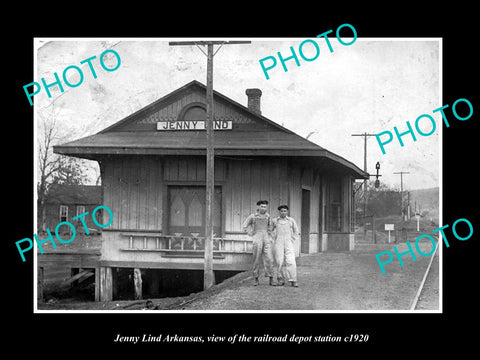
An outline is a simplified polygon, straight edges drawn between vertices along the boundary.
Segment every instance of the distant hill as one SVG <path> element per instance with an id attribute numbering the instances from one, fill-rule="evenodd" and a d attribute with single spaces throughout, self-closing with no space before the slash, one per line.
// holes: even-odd
<path id="1" fill-rule="evenodd" d="M 428 219 L 432 218 L 438 222 L 439 216 L 439 187 L 437 187 L 424 189 L 412 190 L 409 191 L 410 195 L 410 202 L 412 214 L 413 216 L 415 209 L 415 201 L 417 205 L 417 209 L 421 209 L 420 210 L 421 215 Z"/>
<path id="2" fill-rule="evenodd" d="M 374 212 L 374 224 L 376 241 L 373 238 L 373 234 L 371 230 L 371 218 L 367 219 L 366 229 L 363 226 L 361 214 L 358 214 L 355 233 L 355 244 L 366 244 L 376 242 L 380 244 L 388 242 L 388 234 L 385 230 L 385 224 L 393 224 L 394 228 L 393 237 L 397 236 L 399 241 L 415 241 L 419 234 L 431 234 L 433 229 L 438 228 L 439 222 L 439 187 L 432 188 L 413 190 L 409 190 L 411 211 L 411 218 L 404 220 L 398 211 L 399 203 L 394 204 L 392 199 L 399 196 L 399 192 L 395 192 L 391 197 L 381 198 L 377 197 L 376 202 L 377 208 L 384 211 Z M 418 223 L 419 230 L 417 232 L 417 220 L 415 217 L 415 202 L 420 211 L 421 217 Z M 392 206 L 397 210 L 393 215 L 391 212 Z M 405 202 L 407 197 L 405 190 Z M 381 209 L 381 205 L 387 206 Z"/>

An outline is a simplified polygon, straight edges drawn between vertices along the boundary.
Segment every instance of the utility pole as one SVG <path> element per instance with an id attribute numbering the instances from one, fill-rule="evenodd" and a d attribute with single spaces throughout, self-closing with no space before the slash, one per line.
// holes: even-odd
<path id="1" fill-rule="evenodd" d="M 367 138 L 370 136 L 374 136 L 377 134 L 370 134 L 366 132 L 362 134 L 351 134 L 351 136 L 363 136 L 364 138 L 364 171 L 367 172 Z M 364 217 L 366 216 L 367 200 L 368 184 L 367 180 L 364 180 Z"/>
<path id="2" fill-rule="evenodd" d="M 407 219 L 410 219 L 411 216 L 410 211 L 410 193 L 411 192 L 407 191 Z"/>
<path id="3" fill-rule="evenodd" d="M 177 42 L 169 42 L 169 45 L 174 46 L 196 45 L 207 57 L 207 81 L 206 101 L 207 115 L 205 127 L 206 127 L 207 144 L 206 149 L 206 204 L 205 227 L 204 264 L 204 289 L 207 289 L 214 285 L 213 260 L 213 215 L 214 193 L 214 145 L 213 122 L 214 118 L 213 99 L 213 57 L 223 45 L 242 44 L 250 44 L 250 41 L 179 41 Z M 199 46 L 207 46 L 207 53 Z M 214 45 L 220 45 L 214 53 Z"/>
<path id="4" fill-rule="evenodd" d="M 364 179 L 363 188 L 364 186 L 364 191 L 363 195 L 364 199 L 364 237 L 365 239 L 367 235 L 366 222 L 367 208 L 368 194 L 367 196 L 368 190 L 368 181 Z M 364 138 L 364 171 L 367 172 L 367 138 L 370 136 L 374 136 L 377 134 L 369 134 L 366 132 L 362 134 L 351 134 L 351 136 L 363 136 Z M 375 234 L 375 231 L 372 224 L 372 234 L 373 238 Z M 372 223 L 373 225 L 373 221 L 372 219 Z"/>
<path id="5" fill-rule="evenodd" d="M 405 172 L 401 171 L 402 172 L 394 172 L 394 174 L 400 174 L 401 182 L 401 213 L 403 220 L 405 216 L 404 215 L 403 198 L 403 174 L 410 174 L 409 172 Z"/>
<path id="6" fill-rule="evenodd" d="M 366 173 L 367 169 L 367 137 L 372 136 L 376 136 L 376 134 L 368 134 L 366 131 L 365 133 L 359 134 L 351 134 L 351 136 L 363 136 L 364 138 L 364 170 Z"/>

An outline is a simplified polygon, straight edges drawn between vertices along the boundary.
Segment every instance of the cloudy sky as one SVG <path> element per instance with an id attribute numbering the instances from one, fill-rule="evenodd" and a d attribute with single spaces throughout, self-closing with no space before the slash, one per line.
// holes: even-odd
<path id="1" fill-rule="evenodd" d="M 440 75 L 441 48 L 439 39 L 367 39 L 359 37 L 351 46 L 343 46 L 334 38 L 329 38 L 334 51 L 330 53 L 324 39 L 315 39 L 320 49 L 320 55 L 311 62 L 304 61 L 299 54 L 299 45 L 306 38 L 288 38 L 276 39 L 258 38 L 233 40 L 252 40 L 250 45 L 230 45 L 221 47 L 215 56 L 213 81 L 215 90 L 246 106 L 245 88 L 260 88 L 263 94 L 261 101 L 262 115 L 305 137 L 312 132 L 309 140 L 347 159 L 363 169 L 364 148 L 363 137 L 351 137 L 355 133 L 377 133 L 397 127 L 402 132 L 407 130 L 406 120 L 414 127 L 416 117 L 429 113 L 437 122 L 437 131 L 427 138 L 416 134 L 416 142 L 408 135 L 403 137 L 405 146 L 401 147 L 396 139 L 385 147 L 386 151 L 384 156 L 374 136 L 368 139 L 368 171 L 373 174 L 377 160 L 381 163 L 382 182 L 399 187 L 400 177 L 393 172 L 406 171 L 411 173 L 404 177 L 404 187 L 408 190 L 439 186 L 441 123 L 440 115 L 431 111 L 441 106 Z M 74 139 L 93 134 L 112 124 L 193 80 L 206 84 L 206 57 L 197 46 L 169 46 L 167 41 L 187 39 L 116 39 L 60 39 L 42 38 L 35 41 L 37 52 L 35 81 L 39 82 L 42 77 L 49 83 L 54 81 L 53 73 L 57 72 L 60 78 L 66 66 L 75 65 L 81 67 L 85 78 L 79 87 L 71 88 L 66 86 L 63 93 L 56 87 L 51 88 L 52 97 L 48 98 L 44 90 L 34 98 L 37 115 L 48 118 L 55 115 L 62 132 Z M 107 49 L 114 49 L 121 57 L 121 65 L 116 71 L 108 72 L 102 69 L 99 63 L 99 55 Z M 258 61 L 268 56 L 277 56 L 277 66 L 268 72 L 271 79 L 267 80 Z M 277 55 L 279 51 L 285 58 L 291 55 L 291 46 L 295 49 L 301 65 L 297 66 L 293 60 L 285 62 L 289 72 L 284 72 Z M 98 77 L 94 79 L 87 65 L 79 62 L 96 55 L 92 62 Z M 306 57 L 312 57 L 316 51 L 312 44 L 307 43 L 302 49 Z M 73 69 L 67 73 L 70 83 L 79 82 Z M 115 66 L 115 58 L 108 55 L 104 57 L 107 66 Z M 419 125 L 427 133 L 432 127 L 426 122 Z"/>

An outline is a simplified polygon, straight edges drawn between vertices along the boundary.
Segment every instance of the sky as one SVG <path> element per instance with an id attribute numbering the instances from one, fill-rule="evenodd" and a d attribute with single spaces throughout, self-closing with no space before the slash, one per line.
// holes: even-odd
<path id="1" fill-rule="evenodd" d="M 329 51 L 324 39 L 313 39 L 321 52 L 315 60 L 306 61 L 299 55 L 299 46 L 307 38 L 237 38 L 232 40 L 251 40 L 251 44 L 215 46 L 213 85 L 215 90 L 243 105 L 247 105 L 246 88 L 262 89 L 261 106 L 262 115 L 304 137 L 313 132 L 309 140 L 346 159 L 363 169 L 364 159 L 364 138 L 350 135 L 368 132 L 372 134 L 393 130 L 395 125 L 401 133 L 407 130 L 407 120 L 414 129 L 416 119 L 423 114 L 431 115 L 436 121 L 436 130 L 431 136 L 420 136 L 417 132 L 415 143 L 410 135 L 403 135 L 404 147 L 395 139 L 385 147 L 386 154 L 382 154 L 375 137 L 369 137 L 367 143 L 367 171 L 374 175 L 376 161 L 380 162 L 381 181 L 390 186 L 400 187 L 400 176 L 393 173 L 402 171 L 411 173 L 403 176 L 404 190 L 438 187 L 440 179 L 441 114 L 432 112 L 441 106 L 441 40 L 436 38 L 369 39 L 358 37 L 352 45 L 344 46 L 335 37 L 329 38 L 334 52 Z M 47 83 L 54 82 L 54 71 L 61 78 L 65 68 L 71 65 L 81 67 L 84 77 L 83 82 L 77 87 L 64 86 L 64 93 L 55 86 L 50 88 L 52 98 L 48 97 L 43 89 L 34 97 L 36 119 L 56 117 L 58 126 L 72 140 L 96 133 L 193 80 L 206 84 L 206 57 L 202 51 L 205 47 L 189 46 L 169 46 L 168 41 L 188 39 L 154 39 L 116 38 L 100 39 L 36 38 L 35 43 L 37 51 L 35 81 L 40 82 L 43 77 Z M 122 60 L 119 68 L 111 72 L 103 71 L 98 58 L 107 48 L 116 51 Z M 266 79 L 259 60 L 269 56 L 277 57 L 277 66 L 268 72 L 270 79 Z M 285 58 L 291 56 L 291 46 L 300 60 L 300 67 L 292 60 L 285 61 L 288 72 L 283 71 L 277 52 Z M 301 49 L 305 57 L 314 58 L 317 49 L 308 41 Z M 88 65 L 79 62 L 96 55 L 92 62 L 98 78 L 93 77 Z M 80 79 L 74 69 L 66 73 L 70 83 L 76 84 Z M 115 67 L 116 60 L 110 52 L 105 57 L 106 67 Z M 432 127 L 424 118 L 418 125 L 425 134 Z M 345 37 L 344 43 L 354 39 Z"/>

